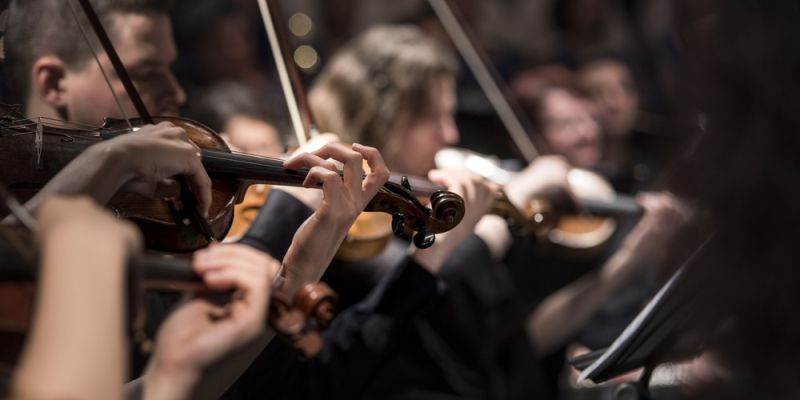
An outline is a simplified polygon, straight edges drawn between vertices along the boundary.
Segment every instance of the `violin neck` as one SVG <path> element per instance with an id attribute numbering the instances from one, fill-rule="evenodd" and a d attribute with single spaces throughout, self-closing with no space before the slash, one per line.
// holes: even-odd
<path id="1" fill-rule="evenodd" d="M 294 186 L 301 186 L 308 172 L 307 169 L 290 170 L 283 167 L 283 160 L 243 154 L 235 154 L 211 150 L 202 150 L 202 162 L 207 171 L 212 175 L 231 177 L 242 180 L 247 180 L 277 185 Z"/>
<path id="2" fill-rule="evenodd" d="M 588 199 L 580 199 L 580 206 L 590 213 L 596 215 L 614 217 L 636 216 L 643 213 L 642 207 L 638 204 L 632 196 L 616 195 L 615 199 L 611 201 Z"/>

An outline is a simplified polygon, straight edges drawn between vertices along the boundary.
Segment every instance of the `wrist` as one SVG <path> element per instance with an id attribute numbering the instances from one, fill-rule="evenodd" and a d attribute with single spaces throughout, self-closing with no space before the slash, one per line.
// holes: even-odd
<path id="1" fill-rule="evenodd" d="M 488 247 L 493 259 L 496 261 L 502 260 L 511 245 L 513 240 L 506 220 L 497 215 L 487 214 L 477 224 L 474 232 Z"/>
<path id="2" fill-rule="evenodd" d="M 138 171 L 138 166 L 133 160 L 132 156 L 135 152 L 127 146 L 127 142 L 118 143 L 115 138 L 103 143 L 103 146 L 93 146 L 86 150 L 94 153 L 94 158 L 105 176 L 110 176 L 117 180 L 121 185 L 142 175 L 142 171 Z"/>
<path id="3" fill-rule="evenodd" d="M 192 372 L 188 369 L 168 368 L 162 368 L 151 363 L 146 372 L 143 378 L 142 400 L 179 400 L 191 398 L 192 391 L 199 381 L 200 375 Z"/>

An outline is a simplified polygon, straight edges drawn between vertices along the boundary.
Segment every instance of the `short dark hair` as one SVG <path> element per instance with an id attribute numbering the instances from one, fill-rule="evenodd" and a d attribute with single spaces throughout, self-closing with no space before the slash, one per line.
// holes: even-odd
<path id="1" fill-rule="evenodd" d="M 30 89 L 29 74 L 35 60 L 43 55 L 51 54 L 61 59 L 68 67 L 79 68 L 89 60 L 91 55 L 70 8 L 70 1 L 72 1 L 85 29 L 89 29 L 88 35 L 96 49 L 99 45 L 78 5 L 74 0 L 12 0 L 9 10 L 8 25 L 5 37 L 5 70 L 15 101 L 25 102 Z M 113 39 L 115 33 L 113 13 L 168 13 L 171 6 L 171 1 L 155 0 L 90 0 L 96 12 Z"/>

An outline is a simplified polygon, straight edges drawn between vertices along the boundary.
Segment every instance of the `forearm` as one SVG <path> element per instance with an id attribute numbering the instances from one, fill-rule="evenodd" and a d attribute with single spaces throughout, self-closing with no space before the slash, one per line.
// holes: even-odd
<path id="1" fill-rule="evenodd" d="M 636 262 L 625 249 L 621 249 L 604 264 L 600 270 L 583 277 L 550 295 L 539 305 L 527 319 L 526 328 L 530 339 L 540 355 L 548 354 L 564 344 L 586 324 L 609 297 L 623 285 L 631 279 L 631 263 Z"/>
<path id="2" fill-rule="evenodd" d="M 291 296 L 305 284 L 319 281 L 334 257 L 345 237 L 351 224 L 347 221 L 338 221 L 321 216 L 315 213 L 303 224 L 293 238 L 292 243 L 284 259 L 284 280 L 277 289 L 286 294 Z"/>
<path id="3" fill-rule="evenodd" d="M 120 243 L 86 243 L 81 230 L 68 227 L 45 238 L 43 248 L 42 270 L 39 281 L 37 303 L 32 332 L 26 344 L 14 382 L 14 392 L 24 398 L 66 398 L 111 399 L 120 397 L 126 363 L 123 320 L 124 314 L 123 266 L 127 259 L 127 253 Z"/>

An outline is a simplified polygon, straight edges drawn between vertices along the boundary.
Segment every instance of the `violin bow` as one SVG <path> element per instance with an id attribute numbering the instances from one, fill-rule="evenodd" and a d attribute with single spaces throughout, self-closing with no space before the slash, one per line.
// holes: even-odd
<path id="1" fill-rule="evenodd" d="M 280 17 L 282 14 L 279 2 L 274 0 L 258 0 L 258 4 L 278 73 L 281 86 L 285 96 L 295 134 L 299 145 L 305 144 L 309 138 L 316 136 L 318 132 L 313 114 L 308 103 L 297 66 L 291 61 L 292 57 L 289 51 L 288 41 L 286 33 L 287 30 Z"/>
<path id="2" fill-rule="evenodd" d="M 38 221 L 30 213 L 7 189 L 4 185 L 0 184 L 0 200 L 5 207 L 11 214 L 14 217 L 31 233 L 37 233 L 39 229 Z"/>
<path id="3" fill-rule="evenodd" d="M 152 124 L 153 120 L 125 68 L 89 0 L 78 0 L 78 1 L 94 32 L 99 40 L 113 67 L 143 123 Z M 176 223 L 184 225 L 194 225 L 204 236 L 209 243 L 216 240 L 213 235 L 207 221 L 200 216 L 196 208 L 197 200 L 189 189 L 185 177 L 175 175 L 174 179 L 179 183 L 181 191 L 181 201 L 183 206 L 181 210 L 176 210 L 173 204 L 168 204 Z M 100 64 L 93 47 L 85 34 L 81 23 L 73 6 L 72 0 L 68 0 L 77 24 L 80 28 L 87 43 L 110 88 L 120 110 L 132 131 L 132 126 L 119 102 L 107 75 Z"/>
<path id="4" fill-rule="evenodd" d="M 506 129 L 509 135 L 519 152 L 529 164 L 540 154 L 528 133 L 530 129 L 526 129 L 520 119 L 519 113 L 515 112 L 510 101 L 503 93 L 499 86 L 499 74 L 492 68 L 485 53 L 480 51 L 476 44 L 475 36 L 468 31 L 463 19 L 450 4 L 448 0 L 428 0 L 429 4 L 445 29 L 460 55 L 473 75 Z"/>

